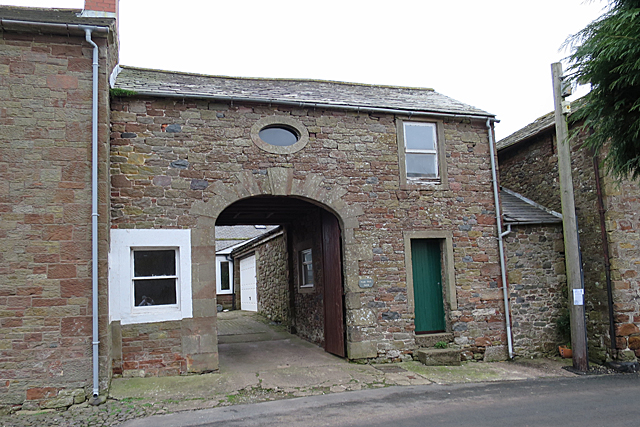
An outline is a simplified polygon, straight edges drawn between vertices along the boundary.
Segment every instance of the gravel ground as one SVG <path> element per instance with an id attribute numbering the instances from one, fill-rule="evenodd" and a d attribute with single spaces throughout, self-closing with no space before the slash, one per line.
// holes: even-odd
<path id="1" fill-rule="evenodd" d="M 298 393 L 290 393 L 280 390 L 272 390 L 253 387 L 225 395 L 221 395 L 211 399 L 188 399 L 179 401 L 170 399 L 158 402 L 147 399 L 124 399 L 119 401 L 110 399 L 100 406 L 92 406 L 87 403 L 72 406 L 66 411 L 47 410 L 39 411 L 20 411 L 8 416 L 0 416 L 0 427 L 47 427 L 51 426 L 70 427 L 98 427 L 116 426 L 133 419 L 188 410 L 206 409 L 214 407 L 247 404 L 305 396 L 325 394 L 332 392 L 328 387 L 314 388 Z"/>
<path id="2" fill-rule="evenodd" d="M 49 410 L 45 411 L 21 411 L 9 416 L 0 417 L 1 426 L 13 427 L 50 426 L 114 426 L 135 418 L 140 418 L 158 414 L 169 413 L 167 406 L 162 404 L 156 404 L 128 401 L 122 401 L 108 400 L 105 404 L 98 406 L 92 406 L 87 404 L 75 405 L 64 411 Z"/>

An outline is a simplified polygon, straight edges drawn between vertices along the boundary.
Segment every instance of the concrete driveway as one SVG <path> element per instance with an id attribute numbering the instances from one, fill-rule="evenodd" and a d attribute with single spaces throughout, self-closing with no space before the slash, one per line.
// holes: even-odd
<path id="1" fill-rule="evenodd" d="M 573 375 L 560 368 L 567 362 L 544 359 L 544 363 L 516 364 L 511 362 L 493 363 L 469 363 L 458 366 L 427 367 L 417 362 L 376 365 L 351 363 L 346 360 L 327 353 L 321 348 L 288 333 L 284 327 L 270 322 L 256 313 L 239 311 L 218 313 L 219 342 L 219 372 L 201 375 L 153 378 L 129 378 L 113 379 L 109 398 L 120 400 L 127 399 L 151 399 L 181 402 L 178 406 L 187 409 L 252 402 L 400 385 L 445 384 L 467 382 L 529 379 L 550 376 L 568 376 Z"/>

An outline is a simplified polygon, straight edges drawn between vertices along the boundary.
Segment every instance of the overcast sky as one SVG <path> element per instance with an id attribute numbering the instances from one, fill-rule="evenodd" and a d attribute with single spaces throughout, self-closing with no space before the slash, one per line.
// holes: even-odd
<path id="1" fill-rule="evenodd" d="M 120 64 L 131 66 L 229 76 L 302 78 L 432 88 L 445 95 L 495 114 L 501 122 L 496 125 L 497 140 L 503 138 L 553 109 L 550 64 L 567 56 L 568 52 L 559 50 L 564 40 L 600 15 L 606 5 L 605 0 L 541 0 L 530 2 L 510 0 L 424 0 L 420 1 L 330 0 L 305 1 L 271 0 L 206 1 L 202 0 L 120 0 Z M 82 8 L 84 0 L 0 0 L 0 4 L 9 4 L 25 6 Z"/>

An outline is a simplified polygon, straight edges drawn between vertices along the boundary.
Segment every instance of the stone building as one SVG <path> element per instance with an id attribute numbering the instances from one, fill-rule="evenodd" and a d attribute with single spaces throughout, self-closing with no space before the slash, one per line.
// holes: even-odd
<path id="1" fill-rule="evenodd" d="M 585 287 L 585 306 L 588 334 L 588 349 L 590 359 L 600 363 L 610 358 L 622 361 L 635 361 L 640 354 L 640 306 L 638 301 L 640 260 L 638 225 L 639 208 L 637 183 L 626 181 L 618 183 L 600 169 L 599 162 L 588 150 L 581 148 L 583 135 L 578 135 L 571 146 L 573 181 Z M 557 211 L 561 210 L 558 174 L 554 113 L 549 113 L 510 136 L 498 142 L 498 152 L 501 185 L 519 193 L 534 201 Z M 563 237 L 559 234 L 556 241 L 561 242 Z M 607 296 L 611 289 L 612 299 Z M 566 300 L 566 289 L 563 296 Z"/>
<path id="2" fill-rule="evenodd" d="M 266 224 L 283 226 L 287 236 L 288 268 L 295 329 L 309 339 L 323 344 L 328 351 L 355 359 L 408 359 L 415 349 L 414 293 L 407 253 L 418 243 L 431 244 L 441 273 L 439 325 L 420 332 L 451 331 L 466 358 L 483 353 L 485 346 L 505 345 L 504 310 L 500 286 L 487 122 L 493 116 L 429 90 L 296 80 L 240 79 L 123 68 L 115 80 L 115 86 L 129 95 L 112 97 L 111 172 L 112 192 L 112 253 L 116 252 L 114 236 L 139 233 L 147 241 L 157 236 L 161 248 L 164 233 L 183 233 L 191 253 L 191 279 L 192 310 L 162 318 L 127 317 L 110 306 L 111 323 L 124 336 L 140 338 L 121 345 L 131 360 L 122 365 L 136 375 L 159 374 L 168 367 L 163 358 L 174 359 L 173 367 L 188 371 L 216 370 L 215 307 L 210 280 L 213 270 L 210 254 L 215 225 Z M 168 349 L 166 354 L 151 353 L 137 344 L 159 334 L 152 324 L 167 327 L 181 328 L 182 348 L 155 344 Z M 293 137 L 291 142 L 271 142 L 267 130 Z M 112 295 L 116 295 L 117 278 L 111 278 Z M 146 368 L 153 358 L 160 370 Z M 417 134 L 428 142 L 413 142 Z M 129 344 L 141 351 L 128 351 Z"/>
<path id="3" fill-rule="evenodd" d="M 0 403 L 10 405 L 24 404 L 24 408 L 62 406 L 84 398 L 85 388 L 90 392 L 92 384 L 92 343 L 99 341 L 92 328 L 93 295 L 99 296 L 100 345 L 95 354 L 99 354 L 101 385 L 105 387 L 110 374 L 107 292 L 108 214 L 107 174 L 109 133 L 109 75 L 118 60 L 117 39 L 115 35 L 115 10 L 106 9 L 98 2 L 88 2 L 85 10 L 61 10 L 0 7 L 0 257 L 2 264 L 0 271 Z M 99 167 L 97 171 L 98 201 L 92 209 L 92 132 L 93 52 L 98 54 L 97 92 L 96 109 L 99 121 L 95 130 Z M 99 263 L 95 282 L 98 292 L 92 290 L 92 234 L 99 242 Z M 92 232 L 92 211 L 99 215 L 97 234 Z M 90 38 L 96 47 L 87 41 L 85 26 L 90 26 Z"/>
<path id="4" fill-rule="evenodd" d="M 232 252 L 236 249 L 260 237 L 260 236 L 278 227 L 259 225 L 247 225 L 243 226 L 216 226 L 216 301 L 219 309 L 227 309 L 225 310 L 240 308 L 240 289 L 234 288 L 234 281 L 238 276 L 239 272 L 235 272 L 235 266 Z"/>
<path id="5" fill-rule="evenodd" d="M 520 357 L 535 357 L 557 355 L 557 344 L 565 344 L 557 330 L 556 321 L 563 313 L 567 306 L 564 249 L 562 237 L 562 216 L 558 213 L 548 209 L 517 193 L 504 188 L 501 192 L 501 203 L 504 220 L 507 229 L 504 241 L 506 253 L 514 352 Z"/>
<path id="6" fill-rule="evenodd" d="M 292 305 L 289 279 L 287 241 L 287 237 L 282 227 L 276 227 L 262 235 L 234 249 L 231 254 L 234 264 L 234 292 L 238 297 L 238 303 L 235 308 L 246 310 L 256 311 L 272 321 L 286 325 L 290 330 L 295 327 L 291 319 L 291 311 Z M 256 286 L 247 286 L 253 284 Z"/>
<path id="7" fill-rule="evenodd" d="M 154 376 L 209 372 L 218 369 L 215 226 L 264 224 L 282 226 L 281 234 L 260 248 L 261 271 L 268 271 L 267 289 L 270 315 L 289 322 L 292 331 L 342 357 L 369 360 L 405 360 L 411 358 L 425 335 L 441 334 L 467 359 L 482 360 L 485 354 L 506 358 L 507 333 L 498 247 L 491 148 L 493 115 L 430 90 L 305 80 L 230 78 L 116 67 L 115 0 L 88 4 L 83 18 L 79 12 L 2 7 L 0 54 L 0 171 L 3 177 L 0 239 L 4 264 L 1 276 L 2 333 L 0 355 L 1 403 L 26 407 L 60 407 L 84 396 L 79 388 L 97 396 L 113 375 Z M 98 50 L 96 126 L 92 126 L 92 47 L 82 26 L 89 24 Z"/>

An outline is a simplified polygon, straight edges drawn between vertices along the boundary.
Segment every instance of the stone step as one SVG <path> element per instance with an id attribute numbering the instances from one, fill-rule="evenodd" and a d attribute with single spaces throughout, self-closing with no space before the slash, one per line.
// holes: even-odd
<path id="1" fill-rule="evenodd" d="M 435 334 L 415 335 L 416 346 L 423 348 L 429 348 L 434 347 L 436 343 L 440 342 L 444 342 L 448 344 L 453 342 L 453 333 L 439 333 Z"/>
<path id="2" fill-rule="evenodd" d="M 419 361 L 423 364 L 429 366 L 461 366 L 461 355 L 459 350 L 455 349 L 437 349 L 433 348 L 425 349 L 424 348 L 416 351 L 415 355 L 417 355 Z"/>

